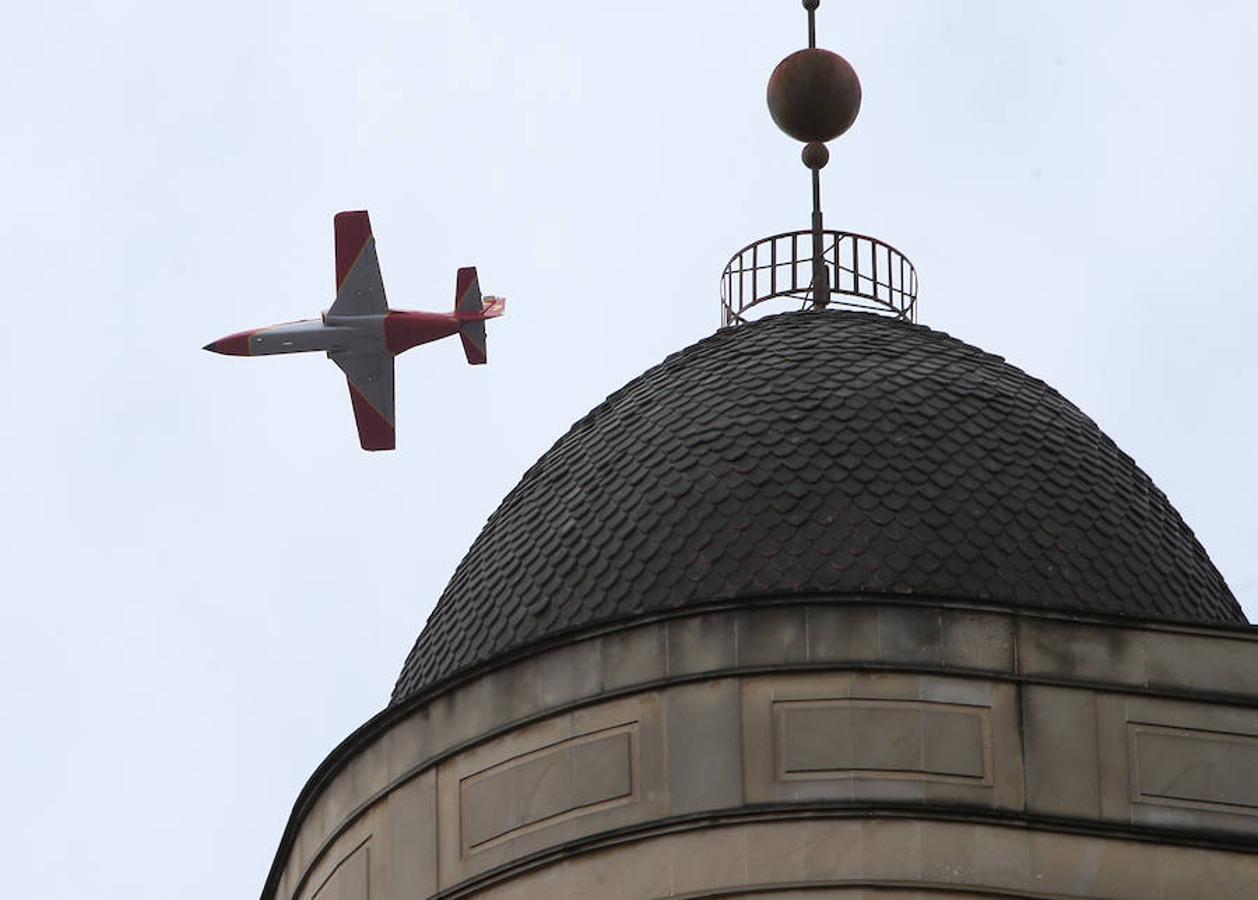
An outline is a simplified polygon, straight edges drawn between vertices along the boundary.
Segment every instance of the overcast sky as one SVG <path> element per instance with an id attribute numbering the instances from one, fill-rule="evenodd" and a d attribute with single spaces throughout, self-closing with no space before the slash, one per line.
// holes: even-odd
<path id="1" fill-rule="evenodd" d="M 1 15 L 0 263 L 6 276 L 2 397 L 0 695 L 4 713 L 6 897 L 228 899 L 257 896 L 298 789 L 329 749 L 384 705 L 405 656 L 454 567 L 494 507 L 530 464 L 582 414 L 632 376 L 716 329 L 718 274 L 731 253 L 757 236 L 808 226 L 808 181 L 795 143 L 773 128 L 762 95 L 774 64 L 805 41 L 798 0 L 275 2 L 158 3 L 151 0 L 7 4 Z M 1254 619 L 1258 614 L 1255 442 L 1258 138 L 1252 95 L 1258 79 L 1258 3 L 1091 0 L 825 0 L 819 42 L 846 55 L 864 80 L 864 109 L 854 129 L 834 145 L 824 184 L 828 224 L 884 237 L 914 260 L 921 279 L 920 321 L 993 352 L 1048 381 L 1095 419 L 1168 493 Z M 392 306 L 448 310 L 457 266 L 477 264 L 485 291 L 509 296 L 508 316 L 490 324 L 489 366 L 468 368 L 456 340 L 418 349 L 398 361 L 396 454 L 359 451 L 342 374 L 320 356 L 240 360 L 202 353 L 201 345 L 228 332 L 316 314 L 332 300 L 332 214 L 369 208 Z"/>

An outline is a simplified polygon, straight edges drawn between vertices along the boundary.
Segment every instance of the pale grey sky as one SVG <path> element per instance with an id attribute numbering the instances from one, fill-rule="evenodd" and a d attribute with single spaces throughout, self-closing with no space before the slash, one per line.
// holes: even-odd
<path id="1" fill-rule="evenodd" d="M 808 184 L 795 144 L 772 127 L 762 97 L 772 66 L 804 41 L 798 0 L 655 2 L 224 2 L 82 1 L 9 5 L 1 15 L 0 264 L 7 276 L 2 398 L 0 691 L 7 727 L 0 755 L 7 782 L 5 895 L 32 899 L 255 897 L 301 784 L 335 743 L 386 703 L 395 675 L 442 587 L 487 516 L 533 460 L 577 418 L 630 377 L 716 328 L 718 274 L 731 253 L 757 236 L 807 226 Z M 1258 130 L 1251 104 L 1258 73 L 1258 6 L 1244 0 L 1193 3 L 1105 0 L 825 0 L 820 43 L 848 56 L 864 80 L 865 107 L 854 129 L 836 144 L 824 182 L 828 224 L 880 236 L 905 251 L 921 274 L 921 321 L 1000 355 L 1054 385 L 1096 420 L 1169 494 L 1253 617 L 1258 615 L 1258 556 L 1249 512 L 1258 505 L 1254 410 L 1258 211 Z M 239 360 L 202 353 L 201 344 L 231 331 L 315 314 L 332 299 L 332 213 L 369 208 L 392 305 L 446 310 L 458 265 L 478 264 L 484 290 L 509 296 L 508 317 L 490 324 L 490 366 L 469 369 L 455 341 L 418 349 L 398 361 L 398 452 L 358 451 L 342 375 L 321 357 Z"/>

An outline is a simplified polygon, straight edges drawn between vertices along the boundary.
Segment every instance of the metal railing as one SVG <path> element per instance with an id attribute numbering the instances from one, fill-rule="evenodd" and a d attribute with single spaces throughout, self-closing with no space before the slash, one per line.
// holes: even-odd
<path id="1" fill-rule="evenodd" d="M 830 273 L 832 306 L 874 312 L 912 322 L 916 322 L 917 278 L 914 267 L 902 253 L 877 239 L 854 233 L 826 230 L 825 235 L 825 261 Z M 723 327 L 750 321 L 747 311 L 771 299 L 800 300 L 805 306 L 812 301 L 812 232 L 796 231 L 767 237 L 748 245 L 732 257 L 721 276 L 721 313 Z"/>

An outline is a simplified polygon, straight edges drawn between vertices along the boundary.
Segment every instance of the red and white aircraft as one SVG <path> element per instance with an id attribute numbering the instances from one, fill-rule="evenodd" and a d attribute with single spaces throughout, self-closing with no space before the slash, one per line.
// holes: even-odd
<path id="1" fill-rule="evenodd" d="M 369 218 L 366 211 L 339 212 L 334 218 L 337 291 L 333 304 L 321 317 L 236 333 L 207 344 L 204 349 L 227 355 L 248 356 L 324 351 L 346 374 L 361 444 L 364 450 L 391 450 L 395 448 L 394 357 L 412 347 L 459 333 L 469 364 L 483 364 L 487 361 L 485 320 L 502 315 L 505 299 L 481 295 L 475 266 L 458 269 L 455 307 L 452 313 L 413 312 L 388 309 Z"/>

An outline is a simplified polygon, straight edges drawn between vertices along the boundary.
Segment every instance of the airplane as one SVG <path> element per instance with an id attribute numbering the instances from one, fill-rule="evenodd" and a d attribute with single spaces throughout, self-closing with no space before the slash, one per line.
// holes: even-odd
<path id="1" fill-rule="evenodd" d="M 474 365 L 487 363 L 485 320 L 504 314 L 505 298 L 481 295 L 475 266 L 457 269 L 455 309 L 449 313 L 390 310 L 387 303 L 367 210 L 339 212 L 334 219 L 337 294 L 333 303 L 320 317 L 235 333 L 207 344 L 203 349 L 224 355 L 253 356 L 322 351 L 345 372 L 362 449 L 372 451 L 395 449 L 394 357 L 415 346 L 459 334 L 468 363 Z"/>

